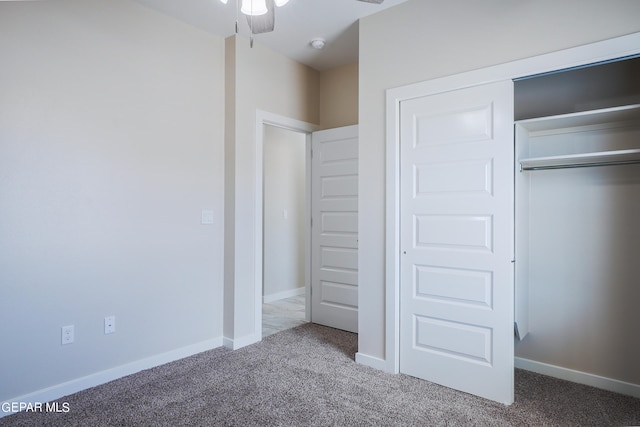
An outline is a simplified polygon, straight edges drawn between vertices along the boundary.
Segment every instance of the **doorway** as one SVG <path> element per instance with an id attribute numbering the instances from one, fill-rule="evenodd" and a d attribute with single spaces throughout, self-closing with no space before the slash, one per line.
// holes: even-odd
<path id="1" fill-rule="evenodd" d="M 307 199 L 306 176 L 308 168 L 306 161 L 307 156 L 306 133 L 271 125 L 264 125 L 263 143 L 263 284 L 262 337 L 306 323 L 305 268 L 305 252 L 307 225 Z"/>
<path id="2" fill-rule="evenodd" d="M 263 242 L 264 234 L 263 208 L 264 202 L 264 167 L 265 131 L 270 131 L 274 128 L 295 133 L 304 137 L 305 153 L 305 175 L 304 180 L 305 184 L 305 224 L 310 224 L 310 194 L 311 134 L 320 128 L 316 125 L 257 109 L 255 126 L 256 162 L 256 197 L 254 207 L 255 228 L 254 261 L 254 297 L 253 301 L 254 325 L 254 332 L 253 339 L 255 343 L 263 338 L 263 308 L 264 300 L 263 296 L 264 268 L 264 246 Z M 304 317 L 304 321 L 310 321 L 310 276 L 310 228 L 306 227 L 304 233 Z M 280 215 L 284 214 L 281 209 Z"/>
<path id="3" fill-rule="evenodd" d="M 324 308 L 333 310 L 336 318 L 346 320 L 351 319 L 354 325 L 357 320 L 357 293 L 353 296 L 354 292 L 335 292 L 336 284 L 342 289 L 350 290 L 354 286 L 338 277 L 332 279 L 326 278 L 312 286 L 312 269 L 321 266 L 330 267 L 334 273 L 348 272 L 352 277 L 357 270 L 356 265 L 346 266 L 342 265 L 342 260 L 336 260 L 331 251 L 312 251 L 312 182 L 312 141 L 315 136 L 315 160 L 324 159 L 330 168 L 348 166 L 357 161 L 357 125 L 334 129 L 319 131 L 319 126 L 258 110 L 256 114 L 256 194 L 254 216 L 255 220 L 254 273 L 254 334 L 251 338 L 257 343 L 263 336 L 263 302 L 264 262 L 264 203 L 265 133 L 276 128 L 305 136 L 305 166 L 304 179 L 305 183 L 304 254 L 304 319 L 308 322 L 312 321 L 312 288 L 319 288 L 314 294 L 316 298 L 314 313 L 321 314 Z M 343 172 L 337 180 L 334 176 L 315 179 L 316 184 L 324 182 L 315 192 L 329 197 L 322 198 L 325 202 L 337 197 L 339 206 L 353 199 L 352 194 L 344 193 L 345 189 L 356 188 L 353 184 L 354 177 L 349 178 L 347 183 L 342 182 Z M 331 230 L 321 227 L 323 237 L 348 232 L 349 236 L 343 236 L 354 248 L 357 254 L 357 223 L 333 212 L 330 218 L 324 218 L 320 215 L 318 221 L 325 226 L 339 227 Z M 357 327 L 345 326 L 344 320 L 337 324 L 330 324 L 322 319 L 313 317 L 313 322 L 341 329 L 357 331 Z M 356 202 L 350 209 L 348 217 L 357 216 L 357 197 Z M 291 214 L 287 211 L 286 215 L 281 205 L 275 213 L 282 218 Z M 319 174 L 323 167 L 314 167 Z M 320 235 L 314 240 L 320 244 Z M 340 194 L 334 194 L 336 189 Z M 356 229 L 350 228 L 355 224 Z M 326 213 L 324 207 L 321 212 Z M 317 285 L 329 285 L 324 287 Z"/>

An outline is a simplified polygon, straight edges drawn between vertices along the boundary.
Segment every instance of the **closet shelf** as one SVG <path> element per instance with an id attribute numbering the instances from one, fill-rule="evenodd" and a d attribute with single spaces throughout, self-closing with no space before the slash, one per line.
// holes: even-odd
<path id="1" fill-rule="evenodd" d="M 622 122 L 633 122 L 637 123 L 640 118 L 640 104 L 632 104 L 623 106 L 600 109 L 560 115 L 521 120 L 514 123 L 531 132 L 535 133 L 551 131 L 555 132 L 557 129 L 582 127 L 592 125 L 617 123 Z"/>
<path id="2" fill-rule="evenodd" d="M 640 149 L 628 149 L 626 150 L 621 150 L 597 152 L 532 158 L 526 158 L 520 159 L 521 171 L 584 167 L 629 164 L 640 163 Z"/>

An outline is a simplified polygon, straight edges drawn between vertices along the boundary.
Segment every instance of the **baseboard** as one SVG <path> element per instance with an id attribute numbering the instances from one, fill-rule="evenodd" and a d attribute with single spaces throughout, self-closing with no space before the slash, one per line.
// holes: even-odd
<path id="1" fill-rule="evenodd" d="M 223 345 L 227 348 L 232 350 L 236 350 L 249 345 L 254 344 L 261 341 L 261 337 L 254 334 L 246 335 L 246 336 L 235 339 L 224 337 L 223 340 Z"/>
<path id="2" fill-rule="evenodd" d="M 561 367 L 544 363 L 516 357 L 515 360 L 515 367 L 565 380 L 590 386 L 622 394 L 640 398 L 640 385 L 621 381 L 592 374 Z"/>
<path id="3" fill-rule="evenodd" d="M 293 289 L 289 290 L 271 294 L 263 296 L 263 303 L 268 303 L 279 300 L 305 294 L 305 287 L 300 287 Z"/>
<path id="4" fill-rule="evenodd" d="M 385 360 L 381 359 L 358 352 L 355 356 L 355 361 L 360 364 L 371 367 L 375 369 L 380 370 L 387 372 L 387 363 Z"/>
<path id="5" fill-rule="evenodd" d="M 222 338 L 216 338 L 205 341 L 139 360 L 69 381 L 4 401 L 0 408 L 0 418 L 7 416 L 14 412 L 4 412 L 5 403 L 18 402 L 23 403 L 50 402 L 80 391 L 93 387 L 148 369 L 181 359 L 196 354 L 222 346 L 223 342 Z"/>

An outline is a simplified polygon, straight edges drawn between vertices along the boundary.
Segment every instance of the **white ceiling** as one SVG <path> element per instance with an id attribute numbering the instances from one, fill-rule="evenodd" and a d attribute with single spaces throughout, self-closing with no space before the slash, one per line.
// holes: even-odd
<path id="1" fill-rule="evenodd" d="M 380 5 L 354 0 L 290 0 L 288 4 L 275 10 L 275 31 L 270 33 L 255 35 L 255 41 L 317 70 L 322 71 L 353 62 L 358 59 L 358 19 L 402 3 L 408 0 L 386 0 Z M 225 37 L 231 36 L 235 32 L 236 10 L 236 0 L 231 0 L 225 5 L 218 0 L 133 0 L 139 3 L 211 33 Z M 326 47 L 321 51 L 311 48 L 310 41 L 314 38 L 326 39 Z M 240 34 L 249 37 L 249 28 L 245 17 L 240 14 L 239 24 Z"/>

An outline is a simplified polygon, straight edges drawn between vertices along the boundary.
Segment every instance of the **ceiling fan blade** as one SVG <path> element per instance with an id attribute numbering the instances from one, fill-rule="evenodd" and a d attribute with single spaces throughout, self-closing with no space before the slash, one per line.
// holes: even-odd
<path id="1" fill-rule="evenodd" d="M 370 3 L 380 4 L 383 3 L 384 0 L 358 0 L 360 1 Z"/>
<path id="2" fill-rule="evenodd" d="M 258 34 L 270 32 L 274 30 L 275 24 L 275 6 L 273 0 L 266 0 L 267 10 L 266 14 L 254 16 L 246 15 L 247 21 L 253 35 L 254 34 Z"/>

